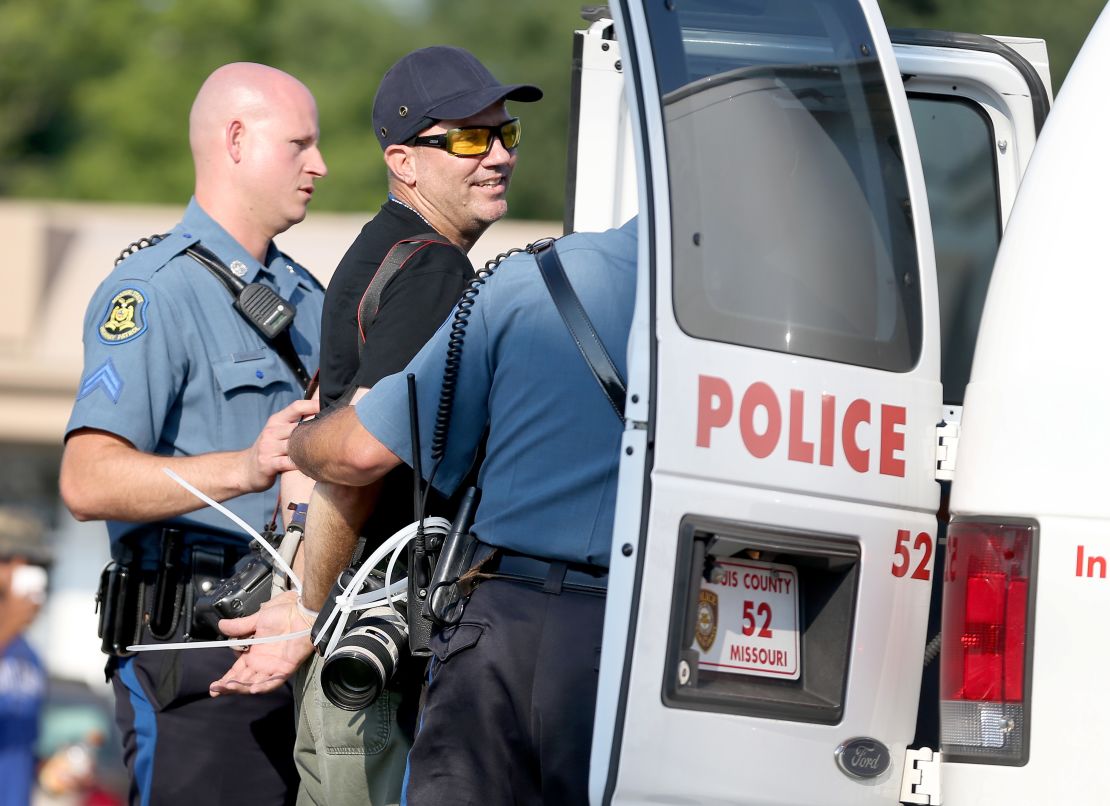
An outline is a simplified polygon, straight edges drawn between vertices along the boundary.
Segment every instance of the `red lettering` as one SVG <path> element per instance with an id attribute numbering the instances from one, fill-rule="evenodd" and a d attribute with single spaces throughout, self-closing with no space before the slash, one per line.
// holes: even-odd
<path id="1" fill-rule="evenodd" d="M 933 550 L 932 536 L 927 532 L 922 532 L 917 535 L 914 544 L 914 548 L 917 552 L 923 550 L 919 564 L 911 576 L 912 579 L 928 581 L 932 578 L 928 567 Z"/>
<path id="2" fill-rule="evenodd" d="M 901 458 L 895 458 L 894 453 L 904 451 L 905 441 L 905 431 L 895 431 L 896 426 L 906 426 L 906 409 L 902 407 L 883 404 L 881 408 L 880 447 L 879 472 L 884 475 L 904 477 L 905 473 L 905 461 Z"/>
<path id="3" fill-rule="evenodd" d="M 788 459 L 812 464 L 814 460 L 814 443 L 804 440 L 803 434 L 804 422 L 804 392 L 800 390 L 790 390 L 790 410 Z"/>
<path id="4" fill-rule="evenodd" d="M 835 395 L 822 395 L 820 464 L 824 466 L 832 466 L 834 458 L 835 422 Z"/>
<path id="5" fill-rule="evenodd" d="M 1076 566 L 1076 576 L 1094 578 L 1097 574 L 1099 578 L 1105 579 L 1107 574 L 1107 561 L 1105 557 L 1097 555 L 1085 556 L 1085 546 L 1081 545 L 1077 545 Z"/>
<path id="6" fill-rule="evenodd" d="M 910 531 L 905 529 L 900 529 L 897 533 L 895 549 L 896 558 L 892 568 L 892 574 L 896 577 L 903 577 L 907 572 L 909 568 L 911 560 L 909 549 L 907 544 L 910 537 Z"/>
<path id="7" fill-rule="evenodd" d="M 746 391 L 740 404 L 740 430 L 743 441 L 750 454 L 756 458 L 765 458 L 773 452 L 778 442 L 781 432 L 782 418 L 780 406 L 774 391 L 765 382 L 755 382 Z M 755 410 L 761 407 L 767 412 L 767 429 L 761 434 L 756 431 L 754 420 Z"/>
<path id="8" fill-rule="evenodd" d="M 739 662 L 741 659 L 741 647 L 733 643 L 730 647 L 730 660 Z"/>
<path id="9" fill-rule="evenodd" d="M 698 388 L 697 447 L 709 447 L 711 429 L 723 427 L 730 419 L 733 400 L 730 386 L 724 379 L 713 376 L 699 375 Z"/>
<path id="10" fill-rule="evenodd" d="M 754 634 L 756 626 L 754 607 L 755 603 L 750 600 L 745 600 L 743 604 L 742 619 L 743 625 L 741 629 L 742 633 L 746 636 L 750 636 Z"/>
<path id="11" fill-rule="evenodd" d="M 848 405 L 844 416 L 842 432 L 842 441 L 845 457 L 850 467 L 858 473 L 865 473 L 869 468 L 869 450 L 860 448 L 857 441 L 857 428 L 862 423 L 870 423 L 870 404 L 867 400 L 857 399 Z"/>
<path id="12" fill-rule="evenodd" d="M 905 406 L 875 403 L 880 407 L 879 422 L 860 435 L 860 425 L 873 425 L 872 403 L 865 399 L 854 399 L 839 413 L 835 394 L 821 394 L 819 431 L 807 434 L 806 415 L 806 389 L 790 389 L 786 457 L 789 461 L 833 467 L 837 464 L 837 445 L 838 437 L 845 462 L 857 473 L 864 474 L 871 470 L 871 454 L 873 450 L 878 453 L 877 471 L 883 475 L 901 477 L 906 475 L 906 427 L 908 414 Z M 766 459 L 778 448 L 784 430 L 782 402 L 769 384 L 756 380 L 745 389 L 738 408 L 739 430 L 744 448 L 754 459 Z M 714 431 L 728 426 L 734 413 L 734 394 L 728 381 L 718 376 L 698 375 L 698 394 L 696 424 L 696 446 L 710 448 Z M 766 420 L 757 425 L 757 412 L 765 411 Z"/>

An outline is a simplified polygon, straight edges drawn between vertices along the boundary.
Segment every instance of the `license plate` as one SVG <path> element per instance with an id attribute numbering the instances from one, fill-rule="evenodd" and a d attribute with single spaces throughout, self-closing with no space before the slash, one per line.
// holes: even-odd
<path id="1" fill-rule="evenodd" d="M 798 574 L 793 566 L 754 561 L 729 561 L 717 561 L 709 583 L 703 581 L 699 597 L 696 643 L 699 651 L 699 669 L 793 680 L 800 677 L 800 660 L 798 622 Z"/>

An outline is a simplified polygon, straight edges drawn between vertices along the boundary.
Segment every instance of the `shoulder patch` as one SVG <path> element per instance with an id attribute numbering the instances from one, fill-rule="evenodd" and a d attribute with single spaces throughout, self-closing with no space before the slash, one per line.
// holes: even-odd
<path id="1" fill-rule="evenodd" d="M 127 288 L 120 292 L 112 300 L 97 333 L 102 342 L 109 345 L 119 344 L 136 338 L 148 329 L 145 314 L 146 300 L 143 294 L 133 288 Z"/>

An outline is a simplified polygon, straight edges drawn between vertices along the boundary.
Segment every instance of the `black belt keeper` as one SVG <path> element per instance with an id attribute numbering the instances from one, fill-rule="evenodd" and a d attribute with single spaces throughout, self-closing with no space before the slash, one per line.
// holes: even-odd
<path id="1" fill-rule="evenodd" d="M 562 592 L 563 585 L 568 568 L 567 563 L 559 561 L 554 561 L 550 565 L 542 587 L 543 592 L 557 595 Z"/>

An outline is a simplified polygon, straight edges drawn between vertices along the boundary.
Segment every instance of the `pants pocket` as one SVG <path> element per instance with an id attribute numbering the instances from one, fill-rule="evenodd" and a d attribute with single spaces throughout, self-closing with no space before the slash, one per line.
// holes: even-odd
<path id="1" fill-rule="evenodd" d="M 320 663 L 309 685 L 313 689 L 311 699 L 317 711 L 321 749 L 332 755 L 371 755 L 379 753 L 389 745 L 391 733 L 396 722 L 396 711 L 399 697 L 396 693 L 386 690 L 369 706 L 359 711 L 349 711 L 333 705 L 326 697 L 320 684 L 319 673 Z"/>
<path id="2" fill-rule="evenodd" d="M 432 636 L 429 647 L 438 661 L 442 663 L 447 662 L 451 657 L 476 645 L 484 632 L 484 626 L 476 623 L 462 623 L 445 629 Z"/>

